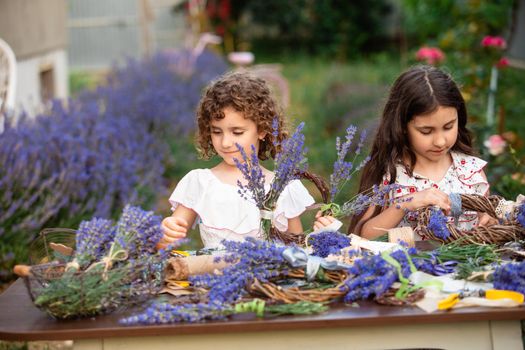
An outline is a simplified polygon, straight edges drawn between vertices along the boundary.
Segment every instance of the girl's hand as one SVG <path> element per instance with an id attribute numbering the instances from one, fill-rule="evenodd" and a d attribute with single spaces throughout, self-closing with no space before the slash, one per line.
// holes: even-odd
<path id="1" fill-rule="evenodd" d="M 313 226 L 313 230 L 315 231 L 321 228 L 328 226 L 334 222 L 335 218 L 331 216 L 323 216 L 321 215 L 321 211 L 318 211 L 315 217 L 316 219 Z"/>
<path id="2" fill-rule="evenodd" d="M 168 245 L 186 237 L 187 233 L 188 223 L 184 218 L 174 216 L 170 216 L 163 219 L 161 226 L 164 235 L 157 245 L 157 249 L 165 249 Z"/>
<path id="3" fill-rule="evenodd" d="M 425 190 L 416 192 L 405 196 L 407 198 L 412 198 L 402 205 L 409 210 L 413 211 L 423 207 L 432 206 L 437 206 L 444 210 L 446 213 L 450 213 L 451 205 L 450 200 L 448 195 L 438 189 L 434 188 L 430 188 Z"/>
<path id="4" fill-rule="evenodd" d="M 499 223 L 497 219 L 492 217 L 486 213 L 478 213 L 478 226 L 486 226 L 486 227 L 498 224 Z"/>

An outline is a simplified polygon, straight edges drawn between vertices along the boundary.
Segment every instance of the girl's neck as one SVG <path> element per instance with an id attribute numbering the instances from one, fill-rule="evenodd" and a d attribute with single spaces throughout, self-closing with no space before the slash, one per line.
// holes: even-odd
<path id="1" fill-rule="evenodd" d="M 447 153 L 445 157 L 442 158 L 438 161 L 430 161 L 424 158 L 417 158 L 414 167 L 412 171 L 427 178 L 435 182 L 440 182 L 446 174 L 453 162 L 451 154 Z"/>
<path id="2" fill-rule="evenodd" d="M 234 165 L 231 165 L 223 161 L 214 167 L 210 169 L 215 176 L 222 182 L 228 184 L 236 186 L 239 180 L 244 185 L 246 182 L 241 171 Z M 265 176 L 265 182 L 270 183 L 273 178 L 273 173 L 261 166 L 263 173 Z"/>

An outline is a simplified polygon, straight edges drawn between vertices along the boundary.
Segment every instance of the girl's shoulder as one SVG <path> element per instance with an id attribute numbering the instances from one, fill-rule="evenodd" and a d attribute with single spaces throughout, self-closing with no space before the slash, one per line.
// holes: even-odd
<path id="1" fill-rule="evenodd" d="M 213 174 L 210 169 L 206 168 L 197 168 L 199 169 L 194 169 L 188 172 L 181 180 L 181 181 L 185 179 L 189 180 L 190 179 L 209 179 L 213 177 Z"/>
<path id="2" fill-rule="evenodd" d="M 486 161 L 478 157 L 469 155 L 459 152 L 452 151 L 451 154 L 453 162 L 454 167 L 459 177 L 466 179 L 470 178 L 476 174 L 482 173 L 483 168 L 487 165 Z"/>
<path id="3" fill-rule="evenodd" d="M 207 187 L 212 179 L 213 181 L 214 176 L 210 169 L 203 168 L 205 169 L 194 169 L 190 171 L 179 180 L 176 187 L 180 189 L 183 188 L 190 188 L 194 189 Z"/>

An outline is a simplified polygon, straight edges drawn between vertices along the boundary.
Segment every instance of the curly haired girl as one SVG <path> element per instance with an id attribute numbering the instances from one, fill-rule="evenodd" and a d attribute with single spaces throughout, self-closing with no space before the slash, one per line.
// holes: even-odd
<path id="1" fill-rule="evenodd" d="M 251 145 L 254 145 L 259 159 L 263 160 L 274 157 L 279 150 L 274 146 L 287 137 L 284 120 L 266 84 L 263 80 L 241 72 L 237 72 L 224 75 L 208 87 L 200 101 L 197 113 L 198 132 L 196 136 L 197 149 L 205 160 L 216 154 L 223 159 L 217 166 L 207 169 L 194 169 L 181 179 L 169 199 L 172 206 L 173 214 L 162 221 L 164 235 L 159 248 L 185 237 L 190 226 L 198 219 L 200 234 L 205 248 L 218 248 L 222 240 L 241 240 L 247 237 L 263 238 L 260 228 L 260 212 L 255 204 L 242 198 L 238 191 L 237 182 L 245 183 L 242 173 L 235 164 L 234 158 L 242 160 L 241 154 L 236 145 L 240 145 L 249 156 L 251 152 Z M 275 225 L 279 230 L 294 234 L 302 233 L 302 226 L 299 216 L 314 200 L 298 179 L 288 184 L 279 197 L 274 215 Z M 274 174 L 263 167 L 263 173 L 268 187 Z M 279 123 L 278 133 L 273 133 L 272 123 L 275 118 Z"/>

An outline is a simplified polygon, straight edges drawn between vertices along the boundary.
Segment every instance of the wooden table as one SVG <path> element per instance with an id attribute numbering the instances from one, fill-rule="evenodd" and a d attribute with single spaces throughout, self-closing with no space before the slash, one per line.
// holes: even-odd
<path id="1" fill-rule="evenodd" d="M 118 313 L 87 319 L 61 321 L 52 319 L 43 312 L 34 307 L 21 280 L 18 280 L 0 296 L 0 339 L 18 341 L 51 340 L 74 340 L 75 349 L 114 350 L 153 349 L 229 349 L 263 349 L 267 350 L 284 349 L 385 349 L 428 348 L 451 349 L 523 349 L 521 334 L 520 320 L 525 318 L 525 308 L 500 309 L 492 308 L 469 308 L 428 314 L 415 307 L 393 307 L 381 306 L 371 302 L 362 302 L 359 307 L 337 305 L 324 314 L 309 316 L 294 316 L 269 319 L 234 319 L 229 321 L 151 326 L 120 326 L 117 321 L 124 315 Z"/>

